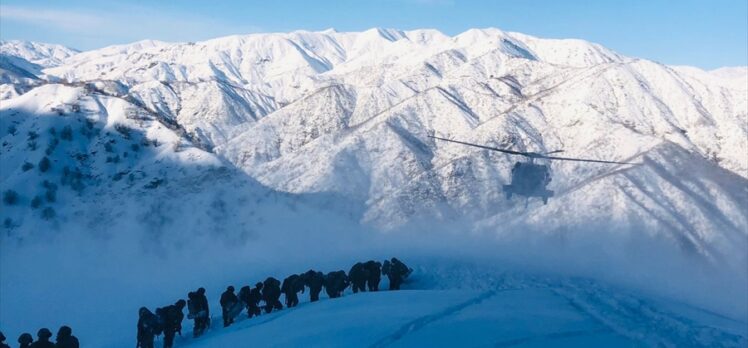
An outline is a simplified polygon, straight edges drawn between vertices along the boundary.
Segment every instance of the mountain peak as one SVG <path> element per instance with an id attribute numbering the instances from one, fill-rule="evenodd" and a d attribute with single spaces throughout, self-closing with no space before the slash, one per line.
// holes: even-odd
<path id="1" fill-rule="evenodd" d="M 405 37 L 404 33 L 402 31 L 395 29 L 391 29 L 376 27 L 367 30 L 361 33 L 362 36 L 369 37 L 375 35 L 383 38 L 389 41 L 393 42 L 401 39 Z"/>
<path id="2" fill-rule="evenodd" d="M 9 40 L 7 41 L 0 41 L 0 54 L 14 56 L 22 58 L 32 63 L 45 67 L 50 67 L 59 65 L 66 59 L 80 52 L 78 51 L 61 45 L 36 42 L 32 41 Z"/>

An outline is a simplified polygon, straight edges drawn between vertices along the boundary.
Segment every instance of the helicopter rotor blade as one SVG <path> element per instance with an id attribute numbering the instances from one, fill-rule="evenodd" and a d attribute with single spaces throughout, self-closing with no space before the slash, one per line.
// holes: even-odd
<path id="1" fill-rule="evenodd" d="M 642 163 L 629 162 L 607 161 L 603 160 L 585 159 L 565 157 L 547 156 L 541 156 L 538 158 L 543 158 L 551 160 L 561 160 L 568 161 L 587 162 L 597 163 L 618 164 L 626 164 L 639 165 Z"/>
<path id="2" fill-rule="evenodd" d="M 522 152 L 475 144 L 455 140 L 438 137 L 429 135 L 428 137 L 436 139 L 460 144 L 484 149 L 506 153 L 515 155 L 519 155 L 534 159 L 535 158 L 554 160 L 572 161 L 581 162 L 616 164 L 624 164 L 639 165 L 642 163 L 626 162 L 610 161 L 590 159 L 586 159 L 566 157 L 547 156 L 547 154 L 557 153 L 565 150 L 557 150 L 543 154 L 532 152 Z"/>
<path id="3" fill-rule="evenodd" d="M 530 157 L 527 153 L 510 150 L 497 148 L 493 147 L 475 144 L 460 141 L 433 136 L 429 135 L 430 138 L 461 144 L 469 146 L 481 148 L 510 154 L 519 155 Z"/>

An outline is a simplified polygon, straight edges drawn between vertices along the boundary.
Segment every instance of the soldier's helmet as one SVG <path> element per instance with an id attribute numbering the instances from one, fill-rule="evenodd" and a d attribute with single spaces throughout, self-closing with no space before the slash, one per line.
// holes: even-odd
<path id="1" fill-rule="evenodd" d="M 18 340 L 18 343 L 23 344 L 29 344 L 33 342 L 33 338 L 31 334 L 27 333 L 22 333 L 24 334 L 21 334 Z"/>
<path id="2" fill-rule="evenodd" d="M 67 337 L 72 335 L 72 329 L 68 326 L 61 326 L 59 330 L 58 331 L 58 336 L 61 337 Z"/>
<path id="3" fill-rule="evenodd" d="M 50 330 L 46 328 L 43 328 L 38 331 L 37 336 L 40 338 L 49 338 L 53 335 L 52 334 Z"/>

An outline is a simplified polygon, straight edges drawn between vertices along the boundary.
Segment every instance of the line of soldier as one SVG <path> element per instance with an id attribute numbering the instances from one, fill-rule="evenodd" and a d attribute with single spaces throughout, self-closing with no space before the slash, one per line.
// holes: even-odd
<path id="1" fill-rule="evenodd" d="M 373 260 L 362 263 L 358 261 L 347 274 L 342 270 L 330 272 L 326 275 L 318 271 L 310 270 L 301 274 L 294 274 L 285 278 L 283 282 L 271 277 L 255 284 L 254 288 L 244 285 L 236 295 L 234 286 L 228 286 L 220 298 L 224 328 L 230 326 L 238 315 L 246 308 L 248 318 L 259 316 L 263 310 L 267 313 L 284 308 L 279 299 L 282 293 L 285 297 L 286 307 L 291 308 L 299 304 L 298 292 L 304 293 L 305 287 L 309 288 L 310 302 L 319 301 L 319 295 L 324 287 L 329 298 L 338 298 L 349 285 L 354 293 L 369 291 L 378 291 L 382 274 L 389 278 L 389 290 L 399 290 L 402 282 L 413 271 L 395 257 L 382 263 Z M 154 336 L 164 333 L 164 348 L 172 347 L 176 333 L 181 336 L 182 321 L 184 317 L 183 310 L 186 304 L 188 311 L 188 319 L 194 320 L 193 337 L 200 337 L 210 325 L 210 312 L 204 287 L 189 293 L 187 302 L 181 299 L 172 305 L 157 309 L 155 314 L 144 307 L 140 308 L 137 335 L 137 348 L 154 348 Z M 259 305 L 262 300 L 264 306 Z"/>
<path id="2" fill-rule="evenodd" d="M 58 331 L 55 342 L 51 342 L 52 333 L 49 329 L 45 328 L 38 330 L 37 335 L 37 340 L 35 341 L 30 333 L 24 333 L 19 336 L 18 341 L 20 348 L 79 348 L 79 343 L 78 338 L 72 335 L 72 329 L 67 326 L 62 326 Z M 0 331 L 0 348 L 10 348 L 10 346 L 5 342 L 6 338 Z"/>

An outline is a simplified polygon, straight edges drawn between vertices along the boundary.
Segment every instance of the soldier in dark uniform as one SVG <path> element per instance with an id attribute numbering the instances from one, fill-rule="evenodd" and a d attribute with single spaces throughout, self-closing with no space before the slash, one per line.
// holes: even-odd
<path id="1" fill-rule="evenodd" d="M 342 270 L 340 270 L 336 272 L 337 283 L 338 297 L 342 296 L 343 293 L 348 286 L 350 286 L 350 281 L 347 276 L 346 272 Z"/>
<path id="2" fill-rule="evenodd" d="M 310 298 L 310 302 L 315 302 L 319 300 L 319 294 L 323 288 L 325 275 L 321 272 L 317 272 L 313 270 L 310 270 L 305 273 L 302 276 L 304 283 L 309 289 Z"/>
<path id="3" fill-rule="evenodd" d="M 2 332 L 0 332 L 0 348 L 10 348 L 8 344 L 6 344 L 6 338 Z"/>
<path id="4" fill-rule="evenodd" d="M 233 318 L 232 311 L 234 307 L 239 301 L 237 297 L 234 293 L 234 286 L 228 286 L 226 291 L 221 295 L 220 302 L 222 309 L 223 324 L 225 328 L 226 327 L 233 323 Z"/>
<path id="5" fill-rule="evenodd" d="M 62 326 L 58 331 L 56 338 L 56 342 L 55 347 L 58 348 L 79 348 L 79 343 L 78 338 L 72 335 L 72 329 L 67 326 Z"/>
<path id="6" fill-rule="evenodd" d="M 280 285 L 281 285 L 280 281 L 272 277 L 268 277 L 263 283 L 262 296 L 265 303 L 265 313 L 271 313 L 273 309 L 280 310 L 284 307 L 279 300 L 281 293 Z"/>
<path id="7" fill-rule="evenodd" d="M 162 328 L 160 328 L 157 316 L 145 307 L 141 307 L 139 311 L 139 318 L 137 326 L 137 341 L 136 348 L 154 348 L 154 336 L 160 334 Z"/>
<path id="8" fill-rule="evenodd" d="M 33 336 L 29 333 L 23 333 L 18 337 L 19 348 L 29 348 L 33 341 Z"/>
<path id="9" fill-rule="evenodd" d="M 197 296 L 196 292 L 188 292 L 187 308 L 188 312 L 187 318 L 193 320 L 194 325 L 193 326 L 193 337 L 198 337 L 200 332 L 199 327 L 199 320 L 198 316 L 199 306 L 197 302 Z"/>
<path id="10" fill-rule="evenodd" d="M 348 279 L 350 280 L 353 293 L 362 292 L 366 292 L 366 282 L 368 278 L 368 273 L 365 268 L 363 263 L 358 262 L 351 268 L 348 274 Z"/>
<path id="11" fill-rule="evenodd" d="M 382 264 L 376 261 L 370 260 L 364 264 L 364 268 L 368 271 L 368 277 L 366 281 L 368 286 L 369 291 L 378 291 L 379 284 L 381 279 L 381 270 Z"/>
<path id="12" fill-rule="evenodd" d="M 240 290 L 238 296 L 239 300 L 243 306 L 243 307 L 247 309 L 247 312 L 249 316 L 249 306 L 250 298 L 249 300 L 251 289 L 249 286 L 243 286 Z"/>
<path id="13" fill-rule="evenodd" d="M 38 331 L 37 336 L 37 341 L 32 343 L 29 348 L 54 348 L 54 344 L 50 340 L 52 334 L 50 330 L 46 328 L 43 328 Z"/>
<path id="14" fill-rule="evenodd" d="M 286 302 L 286 306 L 289 308 L 295 307 L 299 302 L 298 296 L 298 292 L 304 292 L 304 285 L 299 275 L 294 274 L 284 279 L 283 284 L 282 282 L 281 290 L 285 296 Z"/>
<path id="15" fill-rule="evenodd" d="M 324 280 L 324 287 L 327 294 L 330 299 L 338 297 L 337 292 L 335 286 L 334 272 L 329 272 L 331 273 L 326 274 Z"/>
<path id="16" fill-rule="evenodd" d="M 263 283 L 258 282 L 253 289 L 250 290 L 248 306 L 248 317 L 251 318 L 254 316 L 258 316 L 262 313 L 258 303 L 262 300 L 262 295 Z"/>
<path id="17" fill-rule="evenodd" d="M 197 311 L 195 322 L 196 327 L 198 330 L 198 335 L 202 334 L 210 325 L 210 314 L 207 296 L 205 294 L 206 290 L 202 287 L 196 291 L 195 296 Z"/>
<path id="18" fill-rule="evenodd" d="M 174 304 L 163 308 L 159 311 L 161 316 L 161 322 L 163 323 L 164 343 L 164 348 L 172 348 L 176 332 L 181 336 L 182 322 L 184 317 L 183 310 L 186 304 L 184 300 L 180 299 Z"/>
<path id="19" fill-rule="evenodd" d="M 412 271 L 412 269 L 409 269 L 406 265 L 396 258 L 393 257 L 390 261 L 385 261 L 382 268 L 382 273 L 388 276 L 390 282 L 389 289 L 392 290 L 399 290 L 402 282 Z"/>
<path id="20" fill-rule="evenodd" d="M 349 280 L 344 270 L 330 272 L 326 276 L 324 285 L 327 293 L 330 298 L 336 298 L 340 297 L 345 289 L 349 284 Z"/>

